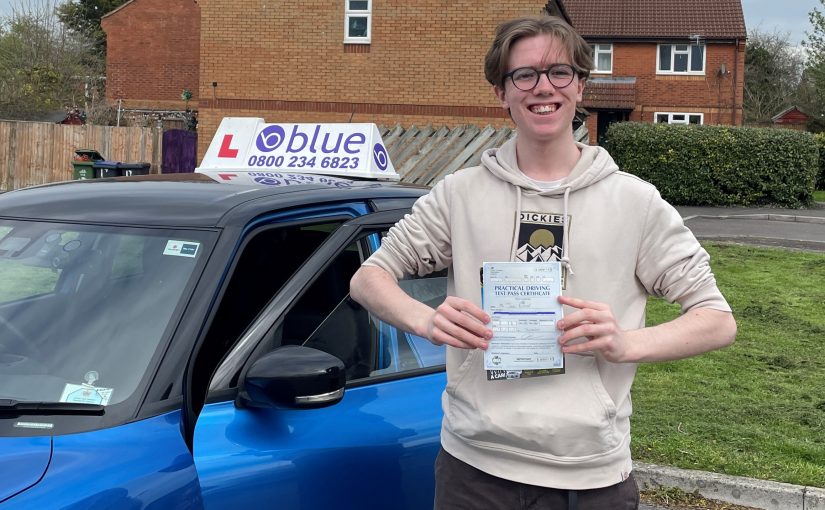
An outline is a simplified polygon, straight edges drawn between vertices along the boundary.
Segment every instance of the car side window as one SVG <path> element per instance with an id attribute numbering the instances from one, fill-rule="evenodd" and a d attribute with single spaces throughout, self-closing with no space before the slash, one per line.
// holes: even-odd
<path id="1" fill-rule="evenodd" d="M 195 384 L 204 384 L 223 356 L 284 284 L 335 230 L 342 224 L 340 220 L 321 223 L 275 226 L 259 231 L 245 243 L 231 276 L 204 342 L 204 347 L 196 360 L 195 377 L 200 379 Z"/>
<path id="2" fill-rule="evenodd" d="M 349 297 L 349 281 L 366 256 L 366 238 L 351 244 L 336 257 L 289 312 L 282 323 L 282 345 L 299 344 L 333 354 L 344 362 L 349 381 L 443 365 L 445 361 L 445 349 L 440 346 L 435 346 L 425 339 L 402 331 L 373 317 Z M 427 277 L 400 281 L 401 288 L 411 296 L 432 306 L 438 306 L 446 296 L 446 276 L 440 273 Z"/>
<path id="3" fill-rule="evenodd" d="M 380 338 L 379 343 L 384 347 L 383 356 L 389 354 L 389 358 L 381 361 L 378 368 L 370 375 L 379 375 L 444 365 L 446 352 L 444 346 L 436 346 L 426 339 L 401 330 L 378 320 L 373 320 L 371 325 Z M 446 297 L 447 278 L 445 272 L 439 272 L 424 277 L 398 281 L 401 288 L 409 295 L 417 300 L 425 303 L 434 308 L 441 304 Z"/>

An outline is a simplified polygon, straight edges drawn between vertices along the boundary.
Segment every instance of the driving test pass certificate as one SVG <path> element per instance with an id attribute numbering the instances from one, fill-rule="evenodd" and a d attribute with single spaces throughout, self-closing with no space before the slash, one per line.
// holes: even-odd
<path id="1" fill-rule="evenodd" d="M 489 380 L 521 378 L 564 373 L 564 357 L 558 342 L 560 332 L 556 328 L 556 322 L 562 318 L 562 306 L 557 299 L 561 292 L 561 268 L 559 262 L 495 262 L 482 264 L 482 304 L 492 320 L 489 325 L 493 332 L 493 337 L 484 353 L 484 366 Z"/>

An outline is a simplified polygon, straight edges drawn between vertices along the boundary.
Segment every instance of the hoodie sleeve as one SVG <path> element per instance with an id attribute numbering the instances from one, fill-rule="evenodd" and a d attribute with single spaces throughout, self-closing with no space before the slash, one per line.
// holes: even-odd
<path id="1" fill-rule="evenodd" d="M 397 279 L 410 275 L 423 276 L 432 272 L 441 270 L 449 266 L 452 260 L 451 230 L 449 211 L 449 191 L 451 176 L 448 176 L 433 187 L 431 191 L 417 200 L 413 206 L 411 214 L 407 214 L 392 227 L 382 241 L 381 248 L 365 261 L 364 265 L 377 266 L 387 271 Z"/>
<path id="2" fill-rule="evenodd" d="M 636 273 L 641 282 L 650 294 L 663 298 L 672 303 L 679 302 L 683 314 L 694 308 L 710 308 L 722 311 L 731 311 L 730 307 L 718 288 L 709 264 L 710 256 L 701 246 L 693 234 L 685 225 L 677 210 L 662 199 L 658 191 L 654 190 L 650 197 L 637 260 Z"/>

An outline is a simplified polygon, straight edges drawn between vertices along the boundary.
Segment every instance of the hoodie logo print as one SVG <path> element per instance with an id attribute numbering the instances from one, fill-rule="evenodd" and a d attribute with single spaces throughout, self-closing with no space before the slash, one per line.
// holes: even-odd
<path id="1" fill-rule="evenodd" d="M 564 240 L 563 218 L 561 214 L 529 212 L 520 212 L 520 224 L 516 254 L 516 260 L 523 262 L 537 262 L 560 261 L 562 256 L 562 249 Z"/>

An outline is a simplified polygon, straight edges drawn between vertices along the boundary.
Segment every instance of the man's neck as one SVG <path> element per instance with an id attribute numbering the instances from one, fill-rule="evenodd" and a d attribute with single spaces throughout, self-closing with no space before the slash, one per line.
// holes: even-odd
<path id="1" fill-rule="evenodd" d="M 581 152 L 572 140 L 566 140 L 550 144 L 521 143 L 517 140 L 516 150 L 518 165 L 522 172 L 530 178 L 540 181 L 554 181 L 564 179 L 569 175 L 581 156 Z"/>

